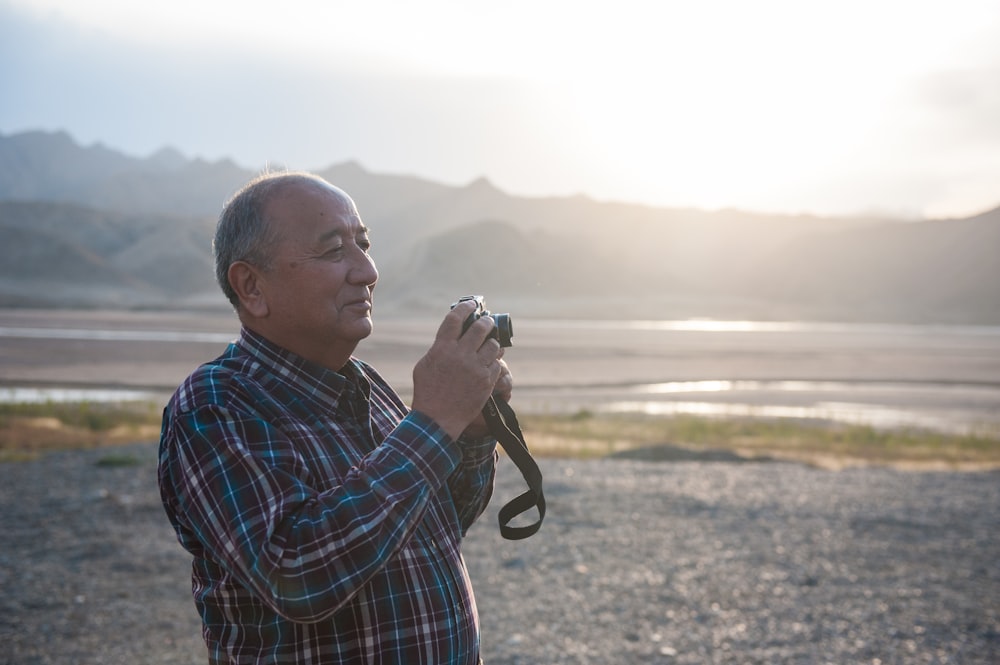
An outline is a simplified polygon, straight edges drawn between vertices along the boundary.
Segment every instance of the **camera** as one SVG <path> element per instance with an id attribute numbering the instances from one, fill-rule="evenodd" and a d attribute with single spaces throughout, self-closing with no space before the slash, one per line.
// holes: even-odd
<path id="1" fill-rule="evenodd" d="M 476 310 L 463 322 L 463 335 L 473 322 L 484 316 L 489 317 L 494 321 L 494 327 L 489 336 L 497 340 L 502 348 L 512 346 L 511 338 L 513 337 L 512 323 L 509 314 L 494 314 L 485 309 L 483 295 L 469 295 L 461 298 L 451 305 L 452 309 L 462 302 L 473 301 L 476 305 Z"/>

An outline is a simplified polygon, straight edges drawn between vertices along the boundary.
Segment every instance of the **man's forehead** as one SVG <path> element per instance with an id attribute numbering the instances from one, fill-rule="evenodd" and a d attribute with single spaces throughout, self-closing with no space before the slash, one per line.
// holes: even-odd
<path id="1" fill-rule="evenodd" d="M 284 184 L 273 193 L 272 201 L 297 201 L 326 200 L 335 202 L 341 205 L 354 207 L 353 201 L 348 194 L 341 189 L 323 181 L 313 180 L 297 180 Z"/>
<path id="2" fill-rule="evenodd" d="M 332 214 L 339 218 L 348 220 L 354 225 L 361 225 L 361 218 L 353 201 L 343 190 L 322 182 L 302 181 L 287 184 L 274 194 L 266 206 L 266 214 L 270 218 L 283 223 L 318 222 Z"/>

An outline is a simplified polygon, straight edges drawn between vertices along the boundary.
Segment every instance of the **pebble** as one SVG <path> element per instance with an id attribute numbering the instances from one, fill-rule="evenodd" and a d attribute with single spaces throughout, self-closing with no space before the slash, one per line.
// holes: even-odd
<path id="1" fill-rule="evenodd" d="M 548 513 L 540 531 L 526 541 L 506 541 L 498 534 L 496 510 L 523 490 L 523 482 L 510 462 L 502 461 L 493 503 L 467 537 L 464 549 L 480 611 L 486 665 L 714 663 L 929 663 L 996 664 L 1000 655 L 1000 473 L 917 473 L 875 468 L 828 471 L 776 462 L 591 460 L 542 459 Z M 34 461 L 0 464 L 0 664 L 204 663 L 206 655 L 190 591 L 190 560 L 177 543 L 163 513 L 155 481 L 155 444 L 143 443 L 124 450 L 137 460 L 133 466 L 98 465 L 108 450 L 85 450 L 51 454 Z"/>

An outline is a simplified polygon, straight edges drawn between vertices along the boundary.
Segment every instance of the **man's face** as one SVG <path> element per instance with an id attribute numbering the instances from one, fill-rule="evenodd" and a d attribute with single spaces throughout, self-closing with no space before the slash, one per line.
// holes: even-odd
<path id="1" fill-rule="evenodd" d="M 368 233 L 352 200 L 340 190 L 320 184 L 295 184 L 278 193 L 267 206 L 265 215 L 279 239 L 273 251 L 271 267 L 261 273 L 260 282 L 269 310 L 265 333 L 271 340 L 308 359 L 332 369 L 340 369 L 360 341 L 372 333 L 372 296 L 378 273 L 368 253 L 369 245 Z"/>

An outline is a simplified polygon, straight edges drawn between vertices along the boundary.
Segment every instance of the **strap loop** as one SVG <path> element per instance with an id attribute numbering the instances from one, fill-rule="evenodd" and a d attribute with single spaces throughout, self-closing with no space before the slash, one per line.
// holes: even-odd
<path id="1" fill-rule="evenodd" d="M 499 511 L 498 518 L 501 535 L 508 540 L 519 540 L 529 537 L 538 531 L 545 516 L 546 508 L 542 487 L 542 476 L 535 460 L 531 457 L 513 409 L 504 401 L 495 399 L 491 396 L 483 409 L 483 415 L 490 430 L 504 449 L 510 459 L 520 471 L 529 489 L 507 503 Z M 537 508 L 538 520 L 533 524 L 517 527 L 509 526 L 509 522 L 522 513 L 529 511 L 533 507 Z"/>

